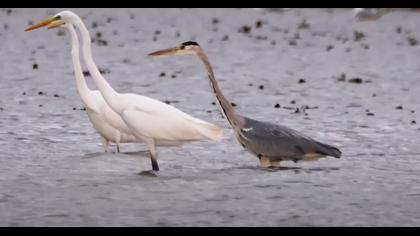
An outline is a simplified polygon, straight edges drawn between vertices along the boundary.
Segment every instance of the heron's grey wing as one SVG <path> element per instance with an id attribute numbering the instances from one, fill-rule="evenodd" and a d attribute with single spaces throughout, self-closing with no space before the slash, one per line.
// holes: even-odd
<path id="1" fill-rule="evenodd" d="M 241 130 L 241 134 L 247 139 L 246 141 L 250 147 L 257 155 L 260 154 L 269 157 L 279 157 L 295 159 L 299 159 L 306 154 L 314 153 L 329 156 L 333 156 L 338 158 L 341 156 L 341 152 L 336 148 L 326 144 L 321 143 L 307 136 L 287 127 L 266 122 L 257 121 L 249 118 L 245 118 L 245 125 Z"/>

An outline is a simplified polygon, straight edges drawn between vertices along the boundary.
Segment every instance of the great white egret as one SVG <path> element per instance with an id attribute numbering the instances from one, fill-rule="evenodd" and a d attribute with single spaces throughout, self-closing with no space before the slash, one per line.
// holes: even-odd
<path id="1" fill-rule="evenodd" d="M 338 158 L 341 156 L 341 151 L 335 147 L 316 141 L 309 137 L 287 127 L 266 122 L 258 121 L 238 114 L 234 109 L 229 101 L 225 97 L 221 91 L 215 79 L 212 67 L 206 55 L 197 42 L 187 41 L 176 47 L 158 51 L 149 54 L 150 56 L 171 55 L 195 55 L 203 62 L 207 70 L 211 86 L 220 107 L 222 113 L 232 127 L 239 142 L 245 149 L 259 158 L 261 167 L 279 167 L 280 161 L 287 160 L 297 161 L 306 160 L 304 161 L 315 160 L 327 156 L 332 156 Z"/>
<path id="2" fill-rule="evenodd" d="M 71 11 L 62 11 L 54 16 L 38 23 L 26 29 L 28 31 L 42 27 L 57 21 L 68 24 L 72 24 L 80 31 L 82 38 L 82 44 L 83 56 L 87 66 L 107 104 L 118 114 L 136 137 L 146 143 L 149 149 L 151 155 L 150 157 L 153 171 L 159 171 L 157 159 L 156 144 L 172 145 L 180 145 L 186 142 L 190 142 L 207 139 L 220 140 L 222 136 L 222 129 L 215 125 L 193 117 L 181 111 L 170 105 L 148 97 L 129 93 L 117 93 L 102 76 L 93 60 L 91 50 L 91 37 L 81 18 Z"/>
<path id="3" fill-rule="evenodd" d="M 71 24 L 66 24 L 61 26 L 66 28 L 70 34 L 72 43 L 71 47 L 72 57 L 76 82 L 78 91 L 81 98 L 86 107 L 86 111 L 93 126 L 100 135 L 105 152 L 109 151 L 108 150 L 109 141 L 116 143 L 117 147 L 117 152 L 120 152 L 119 144 L 122 143 L 134 142 L 138 140 L 131 132 L 119 115 L 112 110 L 107 104 L 98 90 L 93 90 L 89 89 L 82 71 L 79 53 L 80 48 L 77 34 L 74 28 Z M 49 24 L 49 28 L 55 28 L 60 26 L 60 24 Z"/>

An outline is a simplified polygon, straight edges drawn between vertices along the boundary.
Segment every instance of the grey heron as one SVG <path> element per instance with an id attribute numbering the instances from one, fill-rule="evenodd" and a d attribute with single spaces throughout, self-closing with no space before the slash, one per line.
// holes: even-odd
<path id="1" fill-rule="evenodd" d="M 231 104 L 223 94 L 215 78 L 213 70 L 208 58 L 198 43 L 191 41 L 187 41 L 176 47 L 157 51 L 149 54 L 149 56 L 172 55 L 195 55 L 203 62 L 207 70 L 211 87 L 221 109 L 221 112 L 233 129 L 237 139 L 244 149 L 255 155 L 260 160 L 260 166 L 264 168 L 271 167 L 280 167 L 280 161 L 290 160 L 295 162 L 302 161 L 316 160 L 323 157 L 330 156 L 337 158 L 341 158 L 341 151 L 337 148 L 332 146 L 315 140 L 299 132 L 288 127 L 267 122 L 260 121 L 243 116 L 237 113 Z"/>

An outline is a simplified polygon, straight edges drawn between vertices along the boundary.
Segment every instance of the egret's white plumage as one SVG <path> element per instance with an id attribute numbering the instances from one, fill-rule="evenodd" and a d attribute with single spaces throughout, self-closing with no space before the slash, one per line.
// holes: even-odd
<path id="1" fill-rule="evenodd" d="M 102 140 L 103 146 L 105 151 L 108 151 L 108 145 L 110 141 L 116 143 L 119 151 L 119 143 L 135 142 L 137 139 L 131 132 L 120 116 L 109 107 L 98 90 L 93 90 L 89 89 L 82 71 L 79 54 L 79 43 L 78 36 L 72 24 L 66 24 L 61 27 L 65 27 L 71 35 L 72 49 L 72 57 L 74 68 L 74 70 L 78 91 L 81 98 L 86 107 L 87 114 L 93 126 L 100 135 Z"/>
<path id="2" fill-rule="evenodd" d="M 124 122 L 136 138 L 146 143 L 150 151 L 153 170 L 159 170 L 158 164 L 156 159 L 157 155 L 155 146 L 161 144 L 178 144 L 207 139 L 220 140 L 222 135 L 222 129 L 215 125 L 193 117 L 179 110 L 172 106 L 154 99 L 140 95 L 127 93 L 123 94 L 116 92 L 102 76 L 93 60 L 91 50 L 91 40 L 89 32 L 79 16 L 72 12 L 68 11 L 62 11 L 55 16 L 28 28 L 27 31 L 35 29 L 49 24 L 55 21 L 60 21 L 68 24 L 72 24 L 80 31 L 82 38 L 82 47 L 83 57 L 90 73 L 109 107 L 121 117 Z"/>

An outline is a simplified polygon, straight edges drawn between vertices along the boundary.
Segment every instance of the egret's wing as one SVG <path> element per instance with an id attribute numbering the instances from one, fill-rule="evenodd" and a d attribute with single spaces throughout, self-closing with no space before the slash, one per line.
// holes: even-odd
<path id="1" fill-rule="evenodd" d="M 167 140 L 182 140 L 186 141 L 203 139 L 207 138 L 216 139 L 220 138 L 221 134 L 221 129 L 214 125 L 199 119 L 193 117 L 165 103 L 143 96 L 131 96 L 131 101 L 135 102 L 133 107 L 125 110 L 122 116 L 123 119 L 130 128 L 135 130 L 143 135 L 156 139 Z"/>

